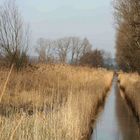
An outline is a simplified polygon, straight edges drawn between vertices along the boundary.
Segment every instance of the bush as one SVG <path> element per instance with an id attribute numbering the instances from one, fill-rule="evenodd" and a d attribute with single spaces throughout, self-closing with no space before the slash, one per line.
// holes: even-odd
<path id="1" fill-rule="evenodd" d="M 79 63 L 81 65 L 83 65 L 93 67 L 103 67 L 103 62 L 104 64 L 102 52 L 99 50 L 93 50 L 95 51 L 88 52 L 81 57 Z"/>

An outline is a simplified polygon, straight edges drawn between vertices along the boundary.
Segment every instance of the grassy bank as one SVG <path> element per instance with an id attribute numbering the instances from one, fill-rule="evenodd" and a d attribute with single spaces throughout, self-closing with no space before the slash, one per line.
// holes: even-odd
<path id="1" fill-rule="evenodd" d="M 9 70 L 0 70 L 0 83 L 1 96 L 3 90 L 4 92 L 0 105 L 0 134 L 1 140 L 64 140 L 85 140 L 90 133 L 91 129 L 91 124 L 96 118 L 96 113 L 97 107 L 102 101 L 105 95 L 111 84 L 113 73 L 102 69 L 94 69 L 78 67 L 67 66 L 59 65 L 39 65 L 32 68 L 29 68 L 19 73 L 13 71 L 10 76 L 6 85 L 5 92 L 3 89 Z"/>
<path id="2" fill-rule="evenodd" d="M 132 109 L 134 112 L 138 120 L 140 120 L 140 77 L 139 75 L 135 73 L 136 74 L 120 74 L 119 77 L 120 85 L 123 90 L 127 100 L 129 104 L 132 108 Z"/>

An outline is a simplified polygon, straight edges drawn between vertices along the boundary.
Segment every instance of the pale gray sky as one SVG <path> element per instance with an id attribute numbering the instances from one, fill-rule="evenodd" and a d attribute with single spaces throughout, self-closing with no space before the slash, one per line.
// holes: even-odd
<path id="1" fill-rule="evenodd" d="M 24 17 L 25 21 L 29 22 L 32 32 L 32 40 L 35 42 L 36 39 L 40 37 L 54 39 L 54 38 L 58 38 L 66 36 L 72 36 L 87 37 L 93 45 L 93 48 L 96 48 L 103 49 L 110 52 L 114 55 L 115 51 L 114 47 L 115 41 L 115 29 L 113 23 L 114 23 L 113 14 L 113 9 L 111 4 L 112 0 L 17 0 L 17 2 L 19 6 L 21 12 Z M 0 4 L 1 2 L 5 0 L 0 0 Z"/>

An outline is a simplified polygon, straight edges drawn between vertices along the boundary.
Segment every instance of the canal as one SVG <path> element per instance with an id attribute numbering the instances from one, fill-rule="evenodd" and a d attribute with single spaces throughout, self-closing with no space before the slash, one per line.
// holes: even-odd
<path id="1" fill-rule="evenodd" d="M 131 111 L 127 105 L 124 99 L 121 97 L 117 82 L 117 78 L 114 78 L 111 90 L 110 91 L 108 98 L 107 97 L 105 105 L 102 110 L 99 114 L 99 116 L 93 128 L 93 133 L 91 139 L 92 140 L 140 140 L 140 128 L 138 125 L 138 123 L 133 115 Z"/>

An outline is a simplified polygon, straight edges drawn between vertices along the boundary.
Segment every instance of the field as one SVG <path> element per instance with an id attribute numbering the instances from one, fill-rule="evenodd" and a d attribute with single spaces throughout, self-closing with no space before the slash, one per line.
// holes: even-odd
<path id="1" fill-rule="evenodd" d="M 10 73 L 10 69 L 0 69 L 0 107 L 0 140 L 84 140 L 88 138 L 91 132 L 92 123 L 96 120 L 97 111 L 100 104 L 103 102 L 108 90 L 111 85 L 113 76 L 113 72 L 102 69 L 94 69 L 83 67 L 76 67 L 65 65 L 39 65 L 29 68 L 18 73 L 14 70 Z M 8 78 L 8 73 L 10 74 Z"/>
<path id="2" fill-rule="evenodd" d="M 121 87 L 125 92 L 126 97 L 131 106 L 134 110 L 139 120 L 140 118 L 140 77 L 137 73 L 129 74 L 125 74 L 121 73 L 119 76 L 120 85 Z"/>

